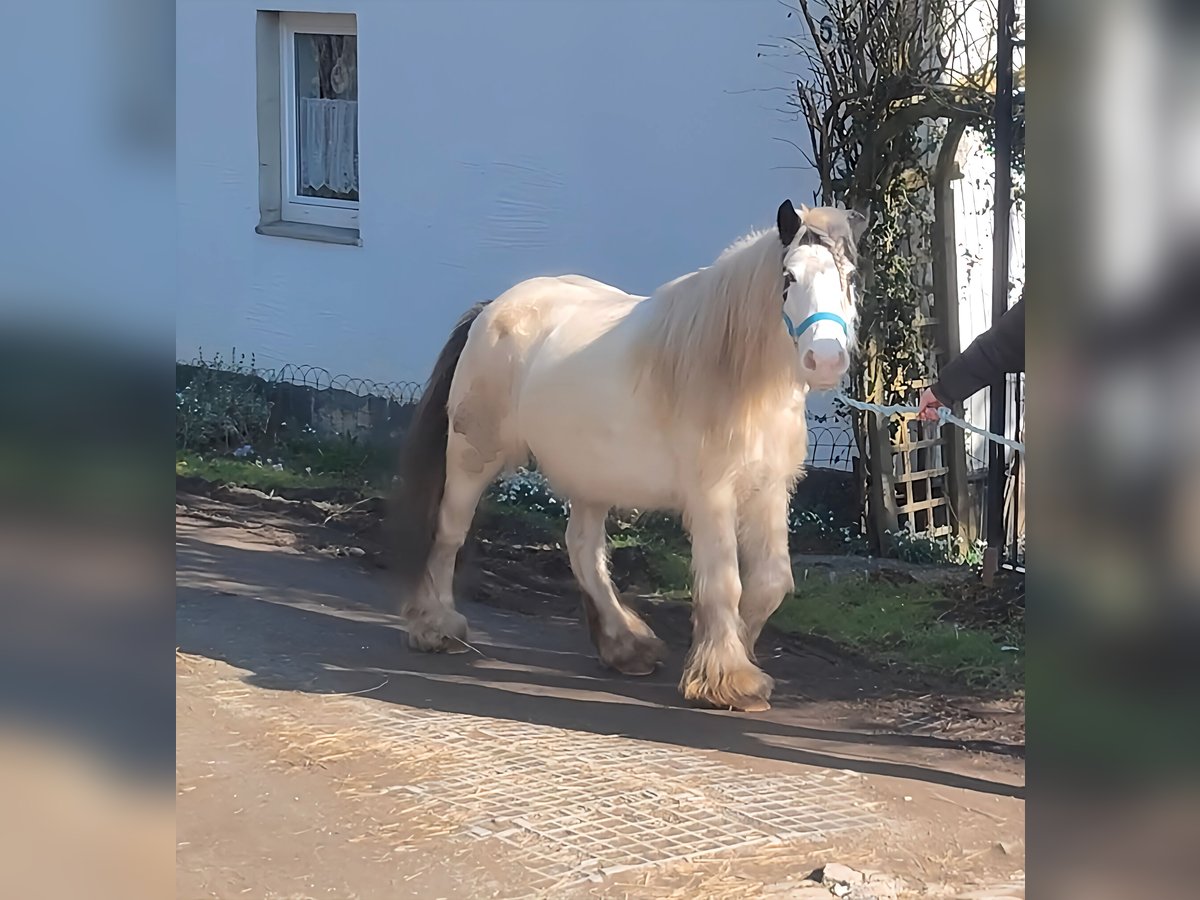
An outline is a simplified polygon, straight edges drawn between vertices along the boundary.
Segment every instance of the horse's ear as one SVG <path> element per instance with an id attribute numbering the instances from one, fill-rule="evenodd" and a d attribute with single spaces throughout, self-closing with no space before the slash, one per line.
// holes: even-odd
<path id="1" fill-rule="evenodd" d="M 847 217 L 855 245 L 859 244 L 869 224 L 869 211 L 849 210 Z"/>
<path id="2" fill-rule="evenodd" d="M 777 225 L 780 239 L 784 246 L 789 246 L 795 238 L 801 226 L 801 219 L 789 198 L 783 202 L 777 211 Z"/>

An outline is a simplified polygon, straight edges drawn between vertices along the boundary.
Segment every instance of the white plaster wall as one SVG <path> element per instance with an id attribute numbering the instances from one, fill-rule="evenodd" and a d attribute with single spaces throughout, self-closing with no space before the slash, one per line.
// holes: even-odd
<path id="1" fill-rule="evenodd" d="M 235 348 L 256 355 L 260 364 L 304 363 L 374 380 L 423 380 L 445 335 L 462 310 L 528 276 L 575 270 L 645 294 L 672 277 L 711 262 L 723 248 L 750 228 L 770 224 L 781 199 L 808 200 L 814 184 L 792 148 L 777 139 L 795 131 L 778 112 L 784 75 L 756 57 L 757 45 L 789 28 L 776 0 L 676 0 L 593 2 L 582 0 L 354 0 L 293 1 L 280 8 L 358 14 L 362 247 L 337 246 L 257 235 L 258 207 L 255 93 L 255 11 L 263 0 L 178 0 L 177 16 L 178 357 Z"/>
<path id="2" fill-rule="evenodd" d="M 993 200 L 995 159 L 983 149 L 979 135 L 966 133 L 960 146 L 960 167 L 964 177 L 952 182 L 955 213 L 959 299 L 960 347 L 964 349 L 979 335 L 992 326 L 992 272 Z M 1025 208 L 1014 206 L 1010 219 L 1011 227 L 1009 268 L 1011 287 L 1009 301 L 1010 306 L 1018 300 L 1024 285 L 1025 259 Z M 964 402 L 965 419 L 983 428 L 989 427 L 990 388 L 985 388 Z M 988 441 L 977 434 L 964 433 L 969 469 L 986 470 L 988 454 Z M 1020 382 L 1016 376 L 1009 376 L 1006 409 L 1007 432 L 1014 434 L 1019 423 L 1015 419 L 1015 392 Z"/>

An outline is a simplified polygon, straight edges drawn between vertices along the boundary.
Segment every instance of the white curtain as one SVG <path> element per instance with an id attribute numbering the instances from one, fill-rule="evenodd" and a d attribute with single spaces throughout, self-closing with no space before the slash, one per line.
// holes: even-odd
<path id="1" fill-rule="evenodd" d="M 358 191 L 357 119 L 357 100 L 299 98 L 300 133 L 299 162 L 300 171 L 299 180 L 302 194 L 308 188 L 315 190 L 325 187 L 340 194 Z"/>

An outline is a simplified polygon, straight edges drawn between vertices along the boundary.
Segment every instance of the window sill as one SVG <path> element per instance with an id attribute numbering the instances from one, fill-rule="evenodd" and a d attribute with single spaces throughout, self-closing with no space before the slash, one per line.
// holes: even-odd
<path id="1" fill-rule="evenodd" d="M 283 221 L 268 223 L 260 223 L 255 229 L 256 233 L 263 235 L 319 242 L 358 246 L 362 245 L 359 229 Z"/>

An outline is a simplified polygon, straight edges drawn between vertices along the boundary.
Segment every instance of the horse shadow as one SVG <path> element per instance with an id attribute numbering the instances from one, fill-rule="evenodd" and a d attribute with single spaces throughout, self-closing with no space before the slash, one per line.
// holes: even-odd
<path id="1" fill-rule="evenodd" d="M 955 771 L 966 753 L 983 751 L 1012 757 L 1024 755 L 1022 746 L 985 741 L 968 742 L 915 734 L 834 729 L 787 721 L 788 715 L 815 700 L 862 699 L 863 688 L 846 679 L 804 685 L 803 693 L 782 684 L 771 713 L 750 715 L 683 706 L 675 685 L 684 652 L 676 645 L 661 670 L 646 679 L 627 678 L 604 670 L 593 656 L 583 626 L 567 618 L 522 616 L 472 604 L 462 605 L 476 630 L 468 653 L 431 656 L 410 651 L 380 581 L 359 569 L 300 554 L 284 556 L 177 537 L 177 644 L 183 652 L 207 657 L 247 671 L 246 683 L 266 689 L 324 694 L 353 693 L 378 703 L 514 721 L 778 761 L 899 778 L 1023 799 L 1025 787 Z M 844 755 L 825 748 L 839 744 L 852 748 Z M 349 582 L 354 600 L 345 599 Z"/>

